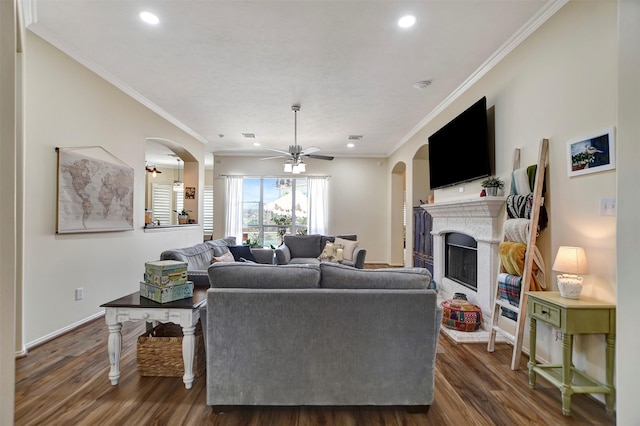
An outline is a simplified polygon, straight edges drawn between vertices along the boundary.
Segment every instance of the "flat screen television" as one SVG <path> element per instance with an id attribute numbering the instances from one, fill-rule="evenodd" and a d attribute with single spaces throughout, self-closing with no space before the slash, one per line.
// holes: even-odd
<path id="1" fill-rule="evenodd" d="M 490 148 L 488 130 L 488 117 L 485 96 L 459 115 L 428 138 L 429 166 L 430 185 L 432 190 L 442 188 L 485 177 L 491 174 Z"/>

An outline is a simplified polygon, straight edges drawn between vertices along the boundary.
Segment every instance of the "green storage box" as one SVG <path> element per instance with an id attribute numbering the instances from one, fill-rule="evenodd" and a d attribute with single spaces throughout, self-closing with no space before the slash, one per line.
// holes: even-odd
<path id="1" fill-rule="evenodd" d="M 145 269 L 144 280 L 146 283 L 161 287 L 185 284 L 187 281 L 187 263 L 173 260 L 159 260 L 159 261 L 145 262 Z"/>
<path id="2" fill-rule="evenodd" d="M 194 283 L 191 281 L 186 282 L 188 283 L 161 287 L 144 282 L 140 282 L 140 296 L 154 301 L 160 303 L 165 303 L 192 297 L 193 293 Z"/>

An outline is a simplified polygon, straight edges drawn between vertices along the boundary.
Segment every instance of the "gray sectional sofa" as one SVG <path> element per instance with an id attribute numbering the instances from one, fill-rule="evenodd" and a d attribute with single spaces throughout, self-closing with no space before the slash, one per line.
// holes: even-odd
<path id="1" fill-rule="evenodd" d="M 275 405 L 279 406 L 308 405 L 351 406 L 355 405 L 404 406 L 426 410 L 433 403 L 435 358 L 442 311 L 437 305 L 435 291 L 427 289 L 431 278 L 428 270 L 421 268 L 407 268 L 364 270 L 333 263 L 270 265 L 234 263 L 215 263 L 208 270 L 211 287 L 207 292 L 207 308 L 201 317 L 204 323 L 207 367 L 207 404 L 217 407 Z"/>
<path id="2" fill-rule="evenodd" d="M 211 240 L 193 246 L 182 248 L 166 250 L 161 253 L 160 260 L 175 260 L 187 263 L 188 279 L 193 282 L 197 286 L 204 286 L 209 287 L 209 280 L 207 270 L 211 263 L 214 256 L 218 257 L 228 252 L 230 246 L 236 246 L 236 237 L 226 237 L 221 239 Z M 251 248 L 250 252 L 256 262 L 266 264 L 273 264 L 275 260 L 273 249 Z"/>
<path id="3" fill-rule="evenodd" d="M 316 234 L 311 235 L 284 235 L 283 244 L 276 248 L 276 257 L 278 265 L 293 264 L 319 264 L 320 260 L 318 258 L 321 254 L 327 241 L 334 242 L 336 238 L 341 238 L 346 240 L 357 241 L 357 235 L 352 234 L 331 236 Z M 361 269 L 364 268 L 366 249 L 357 246 L 354 251 L 352 260 L 343 260 L 343 264 Z"/>

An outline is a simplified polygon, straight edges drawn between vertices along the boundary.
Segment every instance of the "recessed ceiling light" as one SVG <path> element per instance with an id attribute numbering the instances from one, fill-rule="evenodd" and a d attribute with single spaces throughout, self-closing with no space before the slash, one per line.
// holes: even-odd
<path id="1" fill-rule="evenodd" d="M 139 14 L 141 19 L 145 22 L 149 24 L 155 25 L 159 23 L 159 18 L 154 14 L 150 12 L 144 11 Z"/>
<path id="2" fill-rule="evenodd" d="M 348 143 L 347 146 L 348 148 L 352 148 L 356 145 L 353 143 Z"/>
<path id="3" fill-rule="evenodd" d="M 414 25 L 416 21 L 416 20 L 415 16 L 411 15 L 406 15 L 399 19 L 398 24 L 399 27 L 404 28 L 408 28 Z"/>
<path id="4" fill-rule="evenodd" d="M 253 146 L 257 146 L 255 147 L 262 145 L 258 142 L 254 142 L 253 145 Z"/>

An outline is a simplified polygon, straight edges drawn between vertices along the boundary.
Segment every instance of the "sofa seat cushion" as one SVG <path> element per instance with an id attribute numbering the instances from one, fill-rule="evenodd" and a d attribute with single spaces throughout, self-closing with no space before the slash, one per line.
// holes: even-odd
<path id="1" fill-rule="evenodd" d="M 319 287 L 320 277 L 320 265 L 299 264 L 287 265 L 268 265 L 256 263 L 235 262 L 231 263 L 213 263 L 208 270 L 210 285 L 214 288 L 251 288 L 274 289 L 292 289 L 315 288 Z"/>
<path id="2" fill-rule="evenodd" d="M 288 248 L 290 252 L 291 258 L 317 258 L 320 254 L 324 246 L 321 244 L 322 236 L 318 234 L 314 235 L 284 235 L 284 243 Z"/>
<path id="3" fill-rule="evenodd" d="M 335 263 L 323 262 L 320 265 L 322 279 L 319 287 L 325 288 L 344 289 L 427 289 L 431 278 L 430 272 L 424 268 L 400 268 L 368 269 L 358 269 L 348 266 Z"/>
<path id="4" fill-rule="evenodd" d="M 289 264 L 309 264 L 318 265 L 321 263 L 319 259 L 315 258 L 310 258 L 298 257 L 296 258 L 292 258 Z"/>

